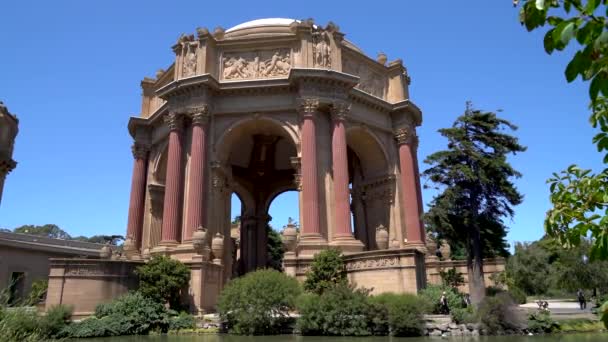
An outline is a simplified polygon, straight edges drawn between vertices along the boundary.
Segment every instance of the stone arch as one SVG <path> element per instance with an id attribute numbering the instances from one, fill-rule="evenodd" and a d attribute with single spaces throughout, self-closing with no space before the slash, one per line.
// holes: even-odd
<path id="1" fill-rule="evenodd" d="M 166 139 L 158 144 L 156 155 L 153 161 L 152 168 L 153 172 L 152 173 L 154 181 L 158 184 L 165 184 L 166 174 L 167 169 L 168 147 L 168 139 Z"/>
<path id="2" fill-rule="evenodd" d="M 348 160 L 351 189 L 351 207 L 355 237 L 364 243 L 366 249 L 371 250 L 376 249 L 375 240 L 376 227 L 382 225 L 390 229 L 392 196 L 395 187 L 394 180 L 391 176 L 390 165 L 387 151 L 379 138 L 369 128 L 362 126 L 352 126 L 347 131 Z"/>
<path id="3" fill-rule="evenodd" d="M 273 202 L 277 197 L 286 192 L 291 191 L 297 191 L 296 187 L 293 185 L 285 185 L 278 188 L 270 194 L 264 204 L 264 209 L 265 207 L 266 212 L 269 212 L 270 207 Z"/>

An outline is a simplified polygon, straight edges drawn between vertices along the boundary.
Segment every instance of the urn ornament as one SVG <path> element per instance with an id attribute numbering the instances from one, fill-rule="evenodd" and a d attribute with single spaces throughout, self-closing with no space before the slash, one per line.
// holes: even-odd
<path id="1" fill-rule="evenodd" d="M 297 231 L 295 225 L 291 223 L 288 223 L 284 228 L 281 235 L 282 241 L 284 247 L 287 252 L 293 252 L 295 248 L 297 237 Z"/>
<path id="2" fill-rule="evenodd" d="M 426 246 L 428 251 L 427 256 L 436 256 L 437 250 L 437 241 L 433 235 L 429 232 L 426 235 Z"/>
<path id="3" fill-rule="evenodd" d="M 218 261 L 222 259 L 223 252 L 224 246 L 224 238 L 222 234 L 218 232 L 214 237 L 212 241 L 211 247 L 215 261 L 217 260 Z"/>
<path id="4" fill-rule="evenodd" d="M 389 240 L 389 234 L 388 230 L 384 225 L 380 224 L 376 229 L 376 235 L 375 237 L 377 248 L 381 250 L 384 250 L 388 248 Z"/>
<path id="5" fill-rule="evenodd" d="M 112 250 L 109 246 L 109 244 L 106 244 L 101 248 L 100 253 L 100 258 L 103 259 L 109 259 L 112 255 Z"/>
<path id="6" fill-rule="evenodd" d="M 125 241 L 123 245 L 123 248 L 124 254 L 129 256 L 135 253 L 136 248 L 134 238 L 133 240 L 132 236 L 128 236 Z"/>
<path id="7" fill-rule="evenodd" d="M 192 237 L 192 243 L 195 250 L 198 254 L 202 254 L 202 252 L 207 242 L 207 233 L 208 235 L 207 229 L 201 226 L 199 226 L 193 234 Z"/>
<path id="8" fill-rule="evenodd" d="M 385 65 L 387 61 L 387 55 L 385 53 L 381 52 L 379 52 L 377 58 L 377 62 L 383 65 Z"/>

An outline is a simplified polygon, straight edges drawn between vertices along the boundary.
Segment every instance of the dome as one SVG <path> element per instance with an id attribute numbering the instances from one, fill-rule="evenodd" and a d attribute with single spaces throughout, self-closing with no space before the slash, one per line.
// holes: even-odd
<path id="1" fill-rule="evenodd" d="M 298 20 L 287 18 L 264 18 L 245 22 L 237 25 L 226 30 L 227 33 L 243 29 L 256 27 L 271 26 L 288 26 L 294 22 L 299 22 Z"/>

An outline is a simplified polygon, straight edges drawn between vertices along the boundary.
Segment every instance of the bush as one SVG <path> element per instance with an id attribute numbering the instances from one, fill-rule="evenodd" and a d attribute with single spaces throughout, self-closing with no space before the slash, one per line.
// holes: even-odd
<path id="1" fill-rule="evenodd" d="M 176 309 L 180 307 L 181 291 L 188 283 L 190 276 L 190 269 L 183 263 L 165 256 L 154 256 L 150 261 L 136 269 L 136 273 L 139 278 L 139 286 L 138 291 L 142 293 L 143 295 L 161 303 L 169 303 L 172 308 Z"/>
<path id="2" fill-rule="evenodd" d="M 473 306 L 469 306 L 465 308 L 458 308 L 451 310 L 451 315 L 453 320 L 458 324 L 475 323 L 479 322 L 479 318 L 477 312 Z"/>
<path id="3" fill-rule="evenodd" d="M 219 299 L 218 308 L 221 317 L 227 324 L 230 333 L 252 335 L 269 334 L 276 334 L 281 332 L 281 328 L 289 319 L 288 312 L 294 308 L 296 298 L 301 292 L 300 286 L 296 279 L 274 270 L 259 270 L 233 280 L 228 283 L 222 292 Z"/>
<path id="4" fill-rule="evenodd" d="M 550 333 L 559 330 L 560 326 L 556 321 L 552 319 L 550 313 L 547 311 L 538 311 L 533 313 L 529 314 L 528 318 L 527 327 L 528 331 L 534 333 Z"/>
<path id="5" fill-rule="evenodd" d="M 423 307 L 424 309 L 423 299 L 411 294 L 403 294 L 385 293 L 370 298 L 372 304 L 377 304 L 386 308 L 388 329 L 390 334 L 394 336 L 420 336 L 424 327 L 423 318 Z M 372 321 L 377 315 L 371 315 Z"/>
<path id="6" fill-rule="evenodd" d="M 507 293 L 500 293 L 495 296 L 486 296 L 479 305 L 478 311 L 481 322 L 484 328 L 492 335 L 508 334 L 520 331 L 523 325 L 519 316 L 516 310 L 516 306 L 512 298 Z"/>
<path id="7" fill-rule="evenodd" d="M 62 331 L 61 336 L 66 337 L 78 338 L 93 337 L 146 334 L 153 330 L 167 331 L 169 324 L 169 315 L 164 305 L 144 296 L 138 292 L 133 292 L 122 296 L 112 302 L 98 305 L 95 311 L 95 317 L 72 324 Z"/>
<path id="8" fill-rule="evenodd" d="M 370 305 L 368 301 L 368 291 L 355 289 L 345 284 L 340 284 L 325 289 L 322 294 L 312 293 L 307 293 L 298 298 L 297 306 L 300 316 L 297 322 L 297 328 L 302 335 L 357 336 L 366 336 L 371 335 L 372 331 L 370 313 Z"/>
<path id="9" fill-rule="evenodd" d="M 0 321 L 0 332 L 2 337 L 2 341 L 18 342 L 29 341 L 38 341 L 50 339 L 58 337 L 60 332 L 67 324 L 67 320 L 71 315 L 71 308 L 61 305 L 52 307 L 44 316 L 38 315 L 36 311 L 22 307 L 7 310 L 3 310 L 2 318 Z"/>
<path id="10" fill-rule="evenodd" d="M 454 268 L 452 268 L 447 271 L 441 270 L 439 272 L 442 282 L 443 285 L 448 287 L 457 288 L 465 283 L 463 274 L 459 272 Z"/>
<path id="11" fill-rule="evenodd" d="M 178 315 L 170 318 L 169 323 L 169 330 L 176 331 L 174 330 L 190 329 L 194 329 L 196 326 L 196 322 L 195 317 L 185 312 L 183 312 Z"/>
<path id="12" fill-rule="evenodd" d="M 327 249 L 315 255 L 311 264 L 310 269 L 306 274 L 306 278 L 304 282 L 304 289 L 307 291 L 321 294 L 326 290 L 339 284 L 347 284 L 346 269 L 342 254 L 338 249 Z"/>
<path id="13" fill-rule="evenodd" d="M 508 292 L 517 304 L 525 304 L 527 301 L 527 297 L 525 293 L 520 289 L 516 287 L 512 287 L 506 292 Z"/>
<path id="14" fill-rule="evenodd" d="M 607 330 L 608 328 L 608 301 L 607 301 L 599 308 L 600 319 L 604 324 Z"/>
<path id="15" fill-rule="evenodd" d="M 31 306 L 35 305 L 41 302 L 45 298 L 48 286 L 48 280 L 44 279 L 39 279 L 32 283 L 30 292 L 27 299 L 25 300 L 25 304 Z"/>
<path id="16" fill-rule="evenodd" d="M 423 303 L 425 303 L 424 312 L 430 314 L 440 314 L 440 305 L 439 301 L 443 292 L 445 291 L 448 302 L 448 306 L 451 311 L 457 309 L 463 308 L 463 300 L 460 294 L 453 289 L 449 287 L 441 285 L 428 285 L 426 288 L 420 291 L 419 296 L 423 299 Z"/>

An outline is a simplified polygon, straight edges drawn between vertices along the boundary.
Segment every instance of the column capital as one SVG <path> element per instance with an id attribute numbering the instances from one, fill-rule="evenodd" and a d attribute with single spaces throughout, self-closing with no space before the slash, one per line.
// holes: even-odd
<path id="1" fill-rule="evenodd" d="M 147 156 L 150 150 L 150 145 L 146 143 L 135 141 L 132 146 L 131 148 L 133 155 L 134 159 L 145 159 Z"/>
<path id="2" fill-rule="evenodd" d="M 165 115 L 163 119 L 171 131 L 181 131 L 183 127 L 183 114 L 181 113 L 175 112 L 171 112 L 166 115 Z"/>
<path id="3" fill-rule="evenodd" d="M 352 105 L 348 102 L 342 101 L 336 101 L 331 105 L 330 109 L 331 117 L 333 121 L 345 121 L 350 112 L 351 106 Z"/>
<path id="4" fill-rule="evenodd" d="M 406 128 L 401 128 L 394 131 L 394 136 L 396 140 L 398 145 L 402 145 L 406 144 L 411 145 L 415 148 L 417 148 L 418 144 L 418 136 L 417 136 L 414 128 L 410 127 L 404 127 Z"/>
<path id="5" fill-rule="evenodd" d="M 317 98 L 302 98 L 298 99 L 298 110 L 301 115 L 306 118 L 307 117 L 313 117 L 314 114 L 319 110 L 320 104 L 320 100 Z"/>
<path id="6" fill-rule="evenodd" d="M 210 117 L 209 112 L 209 108 L 207 104 L 189 110 L 188 115 L 192 120 L 192 124 L 195 125 L 203 125 L 207 123 L 208 123 Z"/>

